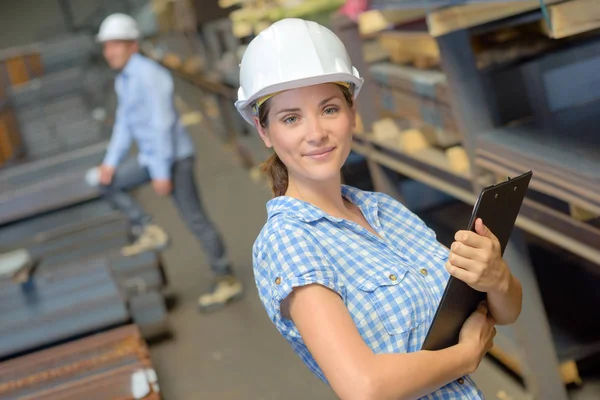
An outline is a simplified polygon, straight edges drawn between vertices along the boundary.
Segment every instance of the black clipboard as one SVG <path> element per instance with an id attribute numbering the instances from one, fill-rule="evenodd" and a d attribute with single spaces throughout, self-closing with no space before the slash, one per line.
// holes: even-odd
<path id="1" fill-rule="evenodd" d="M 486 226 L 494 233 L 500 242 L 502 255 L 504 253 L 533 173 L 530 171 L 515 178 L 482 189 L 473 210 L 467 229 L 474 232 L 476 219 L 481 218 Z M 422 350 L 440 350 L 457 344 L 461 328 L 468 317 L 474 312 L 481 301 L 485 300 L 486 294 L 473 289 L 465 283 L 454 277 L 450 277 L 432 323 L 422 346 Z"/>

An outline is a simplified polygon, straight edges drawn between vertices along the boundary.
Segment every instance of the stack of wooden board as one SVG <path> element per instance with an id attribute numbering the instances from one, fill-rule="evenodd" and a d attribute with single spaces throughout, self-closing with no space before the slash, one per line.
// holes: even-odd
<path id="1" fill-rule="evenodd" d="M 377 63 L 370 66 L 370 71 L 378 87 L 379 94 L 378 105 L 382 116 L 392 116 L 410 121 L 415 128 L 421 129 L 431 145 L 444 148 L 459 144 L 461 140 L 457 125 L 454 119 L 448 97 L 445 77 L 443 73 L 435 70 L 426 70 L 390 63 Z"/>
<path id="2" fill-rule="evenodd" d="M 8 361 L 0 364 L 0 397 L 4 399 L 69 400 L 87 399 L 92 400 L 119 399 L 134 399 L 157 400 L 161 398 L 157 377 L 152 364 L 148 349 L 135 325 L 128 325 Z"/>
<path id="3" fill-rule="evenodd" d="M 373 125 L 373 138 L 381 144 L 382 140 L 408 155 L 429 154 L 423 157 L 435 163 L 436 167 L 451 173 L 455 173 L 464 177 L 470 175 L 470 166 L 465 152 L 460 144 L 462 140 L 452 114 L 445 73 L 435 70 L 427 70 L 386 62 L 381 62 L 370 65 L 370 73 L 378 87 L 380 116 L 385 117 Z"/>
<path id="4" fill-rule="evenodd" d="M 446 79 L 444 73 L 436 69 L 424 69 L 439 64 L 439 53 L 435 40 L 426 33 L 405 31 L 387 31 L 379 34 L 380 40 L 388 50 L 391 62 L 382 62 L 371 64 L 370 70 L 378 89 L 378 106 L 381 112 L 381 116 L 391 116 L 405 119 L 412 122 L 415 128 L 423 129 L 427 138 L 431 145 L 444 148 L 459 144 L 461 140 L 457 124 L 454 119 L 447 92 Z"/>
<path id="5" fill-rule="evenodd" d="M 534 189 L 600 215 L 600 137 L 597 133 L 597 127 L 600 122 L 600 101 L 569 109 L 554 114 L 548 120 L 536 119 L 507 127 L 499 128 L 478 137 L 477 163 L 490 170 L 505 175 L 515 175 L 522 171 L 531 169 L 536 172 L 530 186 Z"/>

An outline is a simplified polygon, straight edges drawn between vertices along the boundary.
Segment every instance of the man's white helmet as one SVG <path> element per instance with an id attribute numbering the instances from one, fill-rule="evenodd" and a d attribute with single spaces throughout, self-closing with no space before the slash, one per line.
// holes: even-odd
<path id="1" fill-rule="evenodd" d="M 116 14 L 109 15 L 101 24 L 97 38 L 97 42 L 103 42 L 111 40 L 136 40 L 140 38 L 140 33 L 137 22 L 130 16 L 122 13 L 114 13 Z"/>
<path id="2" fill-rule="evenodd" d="M 260 98 L 280 91 L 318 84 L 334 82 L 347 82 L 354 85 L 354 97 L 356 97 L 363 83 L 358 71 L 353 66 L 344 44 L 331 30 L 315 22 L 294 18 L 287 18 L 274 23 L 251 41 L 243 55 L 240 67 L 240 86 L 238 90 L 238 99 L 234 105 L 247 122 L 253 125 L 253 115 L 252 106 Z"/>

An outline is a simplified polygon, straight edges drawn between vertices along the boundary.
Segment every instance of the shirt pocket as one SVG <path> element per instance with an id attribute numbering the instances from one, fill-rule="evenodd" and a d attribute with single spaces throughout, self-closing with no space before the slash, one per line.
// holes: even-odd
<path id="1" fill-rule="evenodd" d="M 363 292 L 365 297 L 376 311 L 377 315 L 389 335 L 407 335 L 421 325 L 427 319 L 427 308 L 425 300 L 419 290 L 417 284 L 405 268 L 400 267 L 385 273 L 379 272 L 360 278 L 357 288 Z"/>

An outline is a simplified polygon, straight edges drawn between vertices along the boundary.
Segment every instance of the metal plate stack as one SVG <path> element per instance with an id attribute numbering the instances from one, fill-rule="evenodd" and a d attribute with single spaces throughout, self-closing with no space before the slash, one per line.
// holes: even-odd
<path id="1" fill-rule="evenodd" d="M 79 34 L 75 35 L 71 34 L 57 37 L 43 42 L 40 52 L 42 60 L 46 73 L 51 73 L 74 67 L 84 66 L 92 60 L 96 46 L 92 36 L 85 34 Z"/>
<path id="2" fill-rule="evenodd" d="M 137 399 L 156 400 L 160 399 L 160 391 L 156 374 L 153 368 L 148 349 L 135 325 L 129 325 L 48 349 L 0 364 L 0 397 L 4 399 L 73 400 L 85 398 L 90 400 L 119 399 Z"/>
<path id="3" fill-rule="evenodd" d="M 509 175 L 516 175 L 519 171 L 534 170 L 535 174 L 531 184 L 532 188 L 569 203 L 576 204 L 591 211 L 600 213 L 600 136 L 597 128 L 600 121 L 600 102 L 593 102 L 580 107 L 573 108 L 553 114 L 551 118 L 545 121 L 538 119 L 515 125 L 494 130 L 478 137 L 477 163 L 500 174 Z"/>
<path id="4" fill-rule="evenodd" d="M 100 164 L 105 153 L 106 143 L 97 144 L 64 154 L 25 164 L 21 166 L 10 168 L 0 173 L 0 225 L 30 217 L 95 198 L 99 195 L 98 188 L 89 185 L 86 181 L 86 174 L 89 169 Z"/>
<path id="5" fill-rule="evenodd" d="M 88 145 L 102 140 L 101 125 L 93 119 L 89 96 L 83 85 L 85 73 L 81 66 L 50 74 L 13 89 L 10 94 L 10 101 L 15 110 L 21 133 L 26 148 L 27 156 L 35 159 Z"/>
<path id="6" fill-rule="evenodd" d="M 26 352 L 64 340 L 131 321 L 135 322 L 146 339 L 168 334 L 167 312 L 162 291 L 166 284 L 166 278 L 158 253 L 148 251 L 132 257 L 120 256 L 120 248 L 130 242 L 128 223 L 122 214 L 114 212 L 105 202 L 99 200 L 0 228 L 0 254 L 10 254 L 18 250 L 28 252 L 35 265 L 25 280 L 5 279 L 0 285 L 0 358 Z"/>

